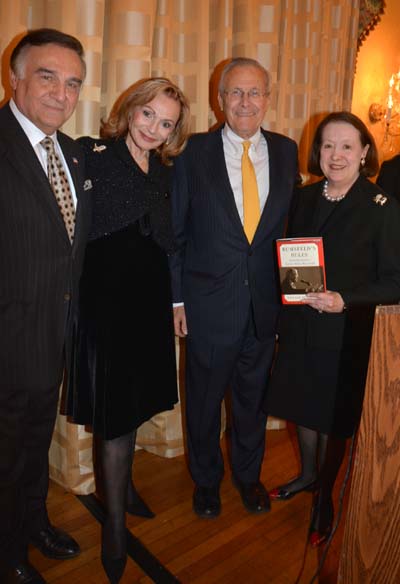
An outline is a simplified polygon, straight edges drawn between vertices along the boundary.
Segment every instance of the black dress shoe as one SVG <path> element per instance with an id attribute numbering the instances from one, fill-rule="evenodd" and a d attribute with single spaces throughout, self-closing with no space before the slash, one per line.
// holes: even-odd
<path id="1" fill-rule="evenodd" d="M 283 485 L 273 489 L 269 492 L 269 496 L 271 500 L 289 500 L 299 493 L 303 492 L 313 492 L 316 488 L 316 480 L 306 485 L 296 489 L 290 489 L 291 484 L 297 480 L 297 478 Z"/>
<path id="2" fill-rule="evenodd" d="M 238 490 L 241 496 L 244 507 L 251 513 L 259 514 L 270 511 L 270 502 L 268 494 L 261 482 L 247 483 L 243 483 L 233 478 L 233 484 Z"/>
<path id="3" fill-rule="evenodd" d="M 46 557 L 53 559 L 69 559 L 77 556 L 80 552 L 80 548 L 77 542 L 65 532 L 53 526 L 50 525 L 32 536 L 30 542 L 43 553 Z"/>
<path id="4" fill-rule="evenodd" d="M 47 584 L 46 581 L 34 567 L 28 562 L 25 562 L 20 564 L 16 567 L 10 570 L 7 575 L 4 584 Z"/>
<path id="5" fill-rule="evenodd" d="M 219 487 L 208 487 L 196 486 L 193 495 L 193 510 L 200 518 L 215 518 L 221 513 L 221 505 L 219 493 Z"/>

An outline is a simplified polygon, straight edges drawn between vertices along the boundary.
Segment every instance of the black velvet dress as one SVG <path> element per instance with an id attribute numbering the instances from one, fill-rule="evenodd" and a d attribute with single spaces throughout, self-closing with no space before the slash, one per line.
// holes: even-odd
<path id="1" fill-rule="evenodd" d="M 73 365 L 69 381 L 67 412 L 76 423 L 92 425 L 94 431 L 108 440 L 130 432 L 157 413 L 172 408 L 177 401 L 177 388 L 171 291 L 167 254 L 174 247 L 170 219 L 169 183 L 171 168 L 162 165 L 157 154 L 151 152 L 148 174 L 144 173 L 132 158 L 124 140 L 98 140 L 83 138 L 79 141 L 85 150 L 87 165 L 86 174 L 93 184 L 93 221 L 81 280 L 79 312 L 75 328 Z"/>

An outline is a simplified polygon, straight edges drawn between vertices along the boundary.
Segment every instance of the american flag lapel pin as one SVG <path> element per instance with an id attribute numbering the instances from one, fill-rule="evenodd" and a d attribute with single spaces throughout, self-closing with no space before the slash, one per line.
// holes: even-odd
<path id="1" fill-rule="evenodd" d="M 72 160 L 74 164 L 78 165 L 78 159 L 75 157 L 73 157 Z"/>

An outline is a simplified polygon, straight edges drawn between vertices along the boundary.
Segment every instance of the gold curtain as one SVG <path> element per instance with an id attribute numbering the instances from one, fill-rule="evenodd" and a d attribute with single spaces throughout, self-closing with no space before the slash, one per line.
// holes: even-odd
<path id="1" fill-rule="evenodd" d="M 2 80 L 4 88 L 0 94 L 0 100 L 9 97 L 8 76 L 8 58 L 16 36 L 27 29 L 46 26 L 60 29 L 78 37 L 86 49 L 87 77 L 76 112 L 63 129 L 72 136 L 98 135 L 99 122 L 108 112 L 120 93 L 139 78 L 152 75 L 171 77 L 185 92 L 191 103 L 192 131 L 205 131 L 217 121 L 220 115 L 215 106 L 217 75 L 223 61 L 233 56 L 244 56 L 256 58 L 271 71 L 273 83 L 271 106 L 265 120 L 265 128 L 288 134 L 299 143 L 301 170 L 305 172 L 307 154 L 314 126 L 322 112 L 340 109 L 350 109 L 359 17 L 359 1 L 337 0 L 0 0 L 0 50 L 2 54 Z M 71 425 L 58 420 L 51 453 L 52 476 L 76 492 L 89 492 L 92 488 L 89 434 L 81 427 L 71 430 Z M 174 411 L 156 418 L 139 430 L 138 441 L 149 450 L 171 456 L 183 451 L 180 405 Z M 64 475 L 73 467 L 76 476 L 72 480 Z"/>
<path id="2" fill-rule="evenodd" d="M 216 122 L 215 103 L 215 85 L 209 93 L 209 81 L 219 63 L 233 56 L 246 56 L 256 58 L 270 70 L 273 80 L 272 104 L 265 121 L 265 128 L 282 132 L 296 139 L 305 153 L 308 148 L 310 119 L 323 112 L 350 107 L 359 18 L 359 0 L 227 0 L 0 0 L 0 51 L 6 53 L 3 59 L 3 84 L 7 86 L 7 57 L 13 37 L 29 28 L 47 26 L 59 28 L 78 37 L 85 47 L 88 73 L 76 113 L 63 129 L 74 137 L 84 134 L 97 135 L 100 118 L 107 114 L 119 94 L 137 79 L 151 75 L 169 76 L 182 87 L 191 101 L 193 131 L 205 131 Z"/>

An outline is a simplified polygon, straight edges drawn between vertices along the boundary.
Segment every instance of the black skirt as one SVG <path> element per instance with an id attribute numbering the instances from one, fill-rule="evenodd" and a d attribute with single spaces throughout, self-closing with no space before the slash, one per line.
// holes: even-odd
<path id="1" fill-rule="evenodd" d="M 170 279 L 167 256 L 164 250 L 149 236 L 142 235 L 137 223 L 124 229 L 92 241 L 88 244 L 80 288 L 80 306 L 74 334 L 74 354 L 69 383 L 67 412 L 76 423 L 92 425 L 94 431 L 108 440 L 130 432 L 157 413 L 173 408 L 178 399 L 177 393 L 175 347 Z"/>
<path id="2" fill-rule="evenodd" d="M 320 319 L 309 307 L 291 308 L 282 311 L 280 326 L 282 333 L 264 404 L 265 413 L 326 434 L 342 438 L 350 437 L 357 428 L 361 415 L 367 371 L 374 312 L 371 307 L 350 310 L 342 329 L 338 318 L 334 315 L 321 315 L 321 326 L 325 328 L 325 342 L 316 342 L 312 337 L 312 320 Z M 335 337 L 335 327 L 337 338 L 332 343 L 328 342 L 331 336 Z"/>

